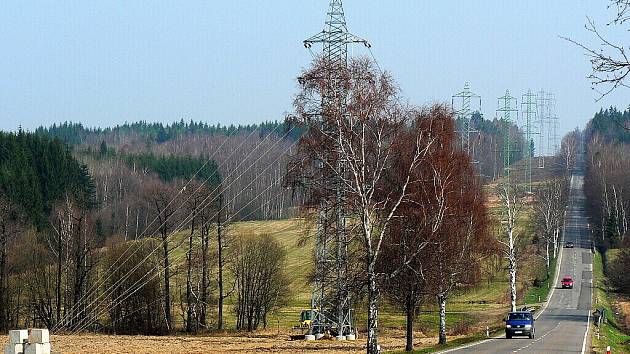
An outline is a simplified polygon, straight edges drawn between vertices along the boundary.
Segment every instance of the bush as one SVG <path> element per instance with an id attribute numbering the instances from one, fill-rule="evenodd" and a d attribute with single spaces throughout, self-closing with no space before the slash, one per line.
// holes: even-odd
<path id="1" fill-rule="evenodd" d="M 609 262 L 606 271 L 608 278 L 610 281 L 612 286 L 622 293 L 630 294 L 630 272 L 627 271 L 630 269 L 630 249 L 625 249 L 621 250 L 617 256 Z"/>
<path id="2" fill-rule="evenodd" d="M 114 289 L 106 302 L 109 309 L 109 320 L 108 327 L 117 333 L 134 334 L 161 334 L 164 330 L 163 312 L 161 305 L 160 281 L 157 255 L 149 255 L 157 243 L 147 240 L 113 244 L 105 257 L 104 268 L 114 270 L 107 283 L 107 289 Z M 126 274 L 140 264 L 127 278 Z"/>
<path id="3" fill-rule="evenodd" d="M 233 272 L 236 280 L 237 302 L 235 309 L 237 320 L 237 329 L 256 330 L 261 322 L 266 329 L 267 325 L 267 314 L 286 303 L 288 296 L 288 280 L 284 270 L 286 261 L 286 252 L 279 242 L 268 235 L 260 236 L 246 236 L 239 239 L 234 250 L 233 261 Z"/>

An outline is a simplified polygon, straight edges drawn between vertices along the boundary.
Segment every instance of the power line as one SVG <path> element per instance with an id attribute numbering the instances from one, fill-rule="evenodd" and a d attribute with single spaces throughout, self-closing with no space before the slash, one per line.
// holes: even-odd
<path id="1" fill-rule="evenodd" d="M 268 149 L 243 171 L 228 185 L 228 187 L 235 183 L 237 179 L 246 172 L 265 155 L 269 153 L 274 146 L 275 146 L 287 136 L 288 136 L 293 129 L 292 127 Z M 255 151 L 273 134 L 278 127 L 270 133 L 252 150 L 245 157 L 227 177 L 229 178 L 249 157 Z M 100 282 L 101 285 L 111 277 L 113 273 L 122 267 L 139 249 L 135 249 L 133 253 L 127 257 L 124 262 L 118 264 L 118 268 L 113 271 L 110 269 L 106 278 Z M 174 231 L 151 252 L 151 254 L 158 250 L 164 242 L 168 242 L 168 239 L 182 228 L 188 221 L 185 218 Z M 143 262 L 147 260 L 149 256 L 146 257 L 130 271 L 126 275 L 126 277 L 130 276 L 131 272 L 135 271 Z M 219 186 L 217 186 L 201 203 L 202 205 L 218 190 Z M 65 320 L 57 324 L 53 330 L 59 328 L 64 325 L 70 323 L 66 318 Z M 209 205 L 217 199 L 218 195 L 214 198 L 205 204 Z M 178 209 L 182 207 L 190 198 L 192 196 L 189 196 L 186 201 L 179 206 Z M 95 303 L 98 299 L 98 295 L 97 298 L 88 305 L 88 307 Z M 74 320 L 81 313 L 77 313 L 70 321 Z M 106 291 L 112 291 L 118 289 L 116 288 L 112 289 L 111 287 Z M 77 302 L 72 308 L 74 309 L 78 304 Z M 69 312 L 70 317 L 73 310 Z M 200 188 L 199 188 L 194 192 L 196 193 Z M 268 168 L 272 165 L 270 164 L 267 168 Z M 126 279 L 124 276 L 122 280 Z M 162 225 L 167 221 L 165 220 Z"/>

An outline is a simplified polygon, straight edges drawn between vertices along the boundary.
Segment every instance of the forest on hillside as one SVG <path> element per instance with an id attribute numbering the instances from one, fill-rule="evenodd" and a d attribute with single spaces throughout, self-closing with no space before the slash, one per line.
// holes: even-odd
<path id="1" fill-rule="evenodd" d="M 233 126 L 210 125 L 206 123 L 181 121 L 170 124 L 140 122 L 121 125 L 111 128 L 87 128 L 79 123 L 63 123 L 49 127 L 40 127 L 34 133 L 39 136 L 54 137 L 66 142 L 72 149 L 73 156 L 87 166 L 94 180 L 97 198 L 102 210 L 98 216 L 99 230 L 106 237 L 117 234 L 136 235 L 147 225 L 150 207 L 142 200 L 151 180 L 156 178 L 176 190 L 182 187 L 182 183 L 197 172 L 196 180 L 203 181 L 212 177 L 223 195 L 227 213 L 235 220 L 265 220 L 286 218 L 296 215 L 296 207 L 301 201 L 301 194 L 285 189 L 283 178 L 287 161 L 304 129 L 278 122 Z"/>
<path id="2" fill-rule="evenodd" d="M 587 208 L 590 218 L 590 223 L 594 241 L 604 256 L 608 249 L 620 249 L 620 254 L 607 264 L 607 275 L 617 289 L 630 295 L 630 277 L 627 271 L 630 267 L 630 173 L 630 110 L 620 111 L 612 107 L 598 112 L 588 124 L 585 131 L 586 155 L 586 162 L 585 191 L 587 199 Z"/>

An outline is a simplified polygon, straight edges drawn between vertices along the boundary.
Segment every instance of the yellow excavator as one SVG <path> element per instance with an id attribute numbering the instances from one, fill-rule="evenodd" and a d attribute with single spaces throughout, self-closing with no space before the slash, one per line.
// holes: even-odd
<path id="1" fill-rule="evenodd" d="M 314 317 L 316 316 L 317 312 L 317 310 L 307 309 L 301 311 L 300 316 L 299 326 L 295 326 L 294 329 L 306 329 L 310 328 Z"/>

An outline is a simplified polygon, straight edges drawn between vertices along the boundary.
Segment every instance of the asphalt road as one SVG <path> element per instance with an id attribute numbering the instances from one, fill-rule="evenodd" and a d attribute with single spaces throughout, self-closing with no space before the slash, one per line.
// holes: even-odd
<path id="1" fill-rule="evenodd" d="M 559 278 L 569 274 L 574 280 L 574 289 L 560 289 L 558 280 L 547 307 L 543 309 L 535 323 L 536 336 L 533 340 L 526 337 L 516 337 L 506 340 L 505 335 L 473 344 L 465 347 L 449 351 L 449 353 L 582 353 L 584 347 L 588 353 L 587 332 L 592 295 L 592 262 L 593 256 L 590 249 L 590 235 L 588 231 L 587 219 L 584 207 L 583 180 L 583 171 L 575 171 L 572 176 L 571 181 L 569 206 L 565 218 L 565 230 L 564 241 L 571 241 L 575 242 L 575 248 L 562 248 Z"/>

